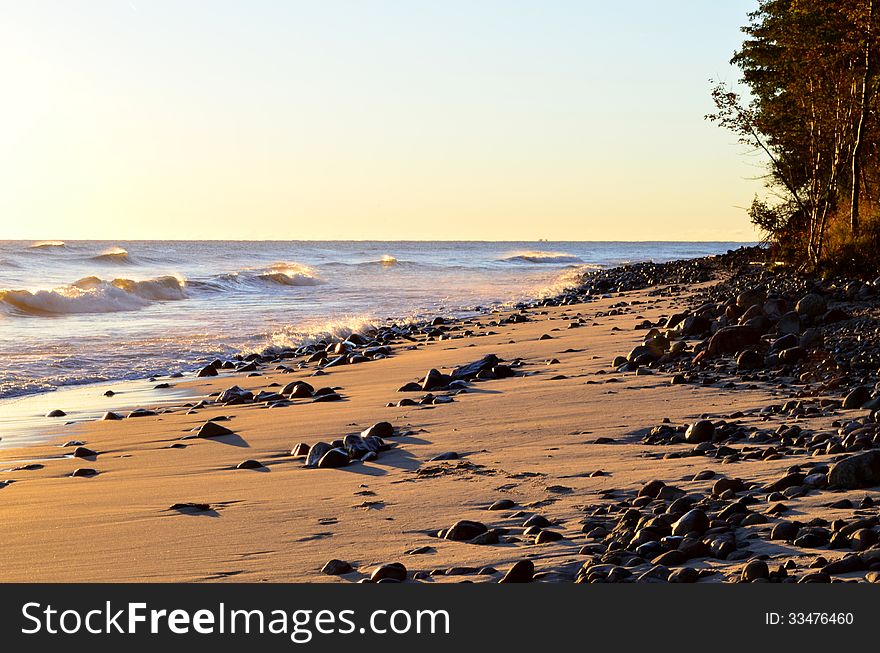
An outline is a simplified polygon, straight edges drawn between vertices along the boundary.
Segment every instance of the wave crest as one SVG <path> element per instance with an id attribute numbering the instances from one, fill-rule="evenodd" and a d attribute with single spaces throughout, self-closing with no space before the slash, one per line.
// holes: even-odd
<path id="1" fill-rule="evenodd" d="M 260 271 L 258 271 L 256 277 L 261 280 L 287 286 L 310 286 L 320 284 L 321 281 L 312 268 L 298 263 L 288 263 L 283 262 L 276 263 Z"/>
<path id="2" fill-rule="evenodd" d="M 563 252 L 524 251 L 514 252 L 500 259 L 509 262 L 521 262 L 537 264 L 581 263 L 584 262 L 580 258 L 574 255 Z"/>
<path id="3" fill-rule="evenodd" d="M 90 257 L 90 260 L 98 263 L 119 264 L 131 264 L 134 262 L 131 257 L 128 251 L 121 247 L 112 247 L 97 255 Z"/>
<path id="4" fill-rule="evenodd" d="M 121 279 L 106 281 L 90 275 L 71 284 L 51 290 L 0 290 L 0 305 L 11 313 L 35 316 L 53 316 L 130 311 L 143 308 L 155 301 L 168 301 L 186 299 L 185 281 L 176 277 L 168 276 L 140 281 Z"/>
<path id="5" fill-rule="evenodd" d="M 32 244 L 27 248 L 32 249 L 42 249 L 61 248 L 66 247 L 65 241 L 53 240 L 48 240 L 46 241 L 39 241 Z"/>

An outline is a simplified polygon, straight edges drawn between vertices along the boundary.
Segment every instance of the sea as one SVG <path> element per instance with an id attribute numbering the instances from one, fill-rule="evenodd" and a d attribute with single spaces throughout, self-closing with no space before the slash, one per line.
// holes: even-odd
<path id="1" fill-rule="evenodd" d="M 375 325 L 439 315 L 460 316 L 498 306 L 556 294 L 573 285 L 584 271 L 648 260 L 657 262 L 722 253 L 744 244 L 725 242 L 530 242 L 196 241 L 0 241 L 0 414 L 6 399 L 51 391 L 62 387 L 188 373 L 214 358 L 297 345 L 331 335 L 342 336 Z"/>

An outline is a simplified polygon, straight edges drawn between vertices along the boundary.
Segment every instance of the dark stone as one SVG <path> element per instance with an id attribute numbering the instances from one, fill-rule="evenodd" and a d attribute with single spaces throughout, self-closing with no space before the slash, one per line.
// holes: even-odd
<path id="1" fill-rule="evenodd" d="M 847 489 L 855 489 L 880 485 L 880 451 L 873 450 L 846 458 L 834 464 L 828 472 L 828 484 Z"/>
<path id="2" fill-rule="evenodd" d="M 768 580 L 770 575 L 768 566 L 766 562 L 762 560 L 753 560 L 746 564 L 741 573 L 741 582 L 752 582 L 759 579 Z"/>
<path id="3" fill-rule="evenodd" d="M 317 468 L 337 468 L 345 466 L 349 464 L 350 460 L 348 453 L 344 450 L 339 448 L 332 448 L 321 457 L 317 464 Z"/>
<path id="4" fill-rule="evenodd" d="M 707 420 L 699 420 L 689 426 L 685 433 L 685 441 L 693 444 L 697 444 L 710 441 L 714 435 L 715 428 L 711 421 Z"/>
<path id="5" fill-rule="evenodd" d="M 479 522 L 467 520 L 460 520 L 447 530 L 444 536 L 444 539 L 456 541 L 469 541 L 481 534 L 487 532 L 488 528 L 483 524 Z"/>
<path id="6" fill-rule="evenodd" d="M 710 523 L 708 516 L 701 509 L 692 509 L 680 518 L 672 527 L 672 534 L 676 536 L 684 536 L 693 533 L 700 534 L 708 530 Z"/>
<path id="7" fill-rule="evenodd" d="M 726 354 L 732 354 L 740 351 L 758 343 L 761 335 L 760 331 L 750 326 L 728 326 L 720 329 L 715 333 L 709 341 L 708 346 L 706 351 L 709 356 L 716 356 Z"/>
<path id="8" fill-rule="evenodd" d="M 399 582 L 403 582 L 406 578 L 407 574 L 407 569 L 403 564 L 395 562 L 396 563 L 387 563 L 379 566 L 371 572 L 370 581 L 377 582 L 388 579 Z"/>
<path id="9" fill-rule="evenodd" d="M 233 434 L 233 431 L 224 426 L 213 421 L 207 421 L 201 426 L 197 432 L 197 438 L 207 438 L 225 436 Z"/>
<path id="10" fill-rule="evenodd" d="M 870 389 L 864 386 L 858 386 L 848 393 L 843 402 L 842 407 L 844 409 L 859 409 L 870 400 Z"/>
<path id="11" fill-rule="evenodd" d="M 534 563 L 529 559 L 517 561 L 505 574 L 503 578 L 499 580 L 499 583 L 528 583 L 533 581 L 534 573 Z"/>
<path id="12" fill-rule="evenodd" d="M 329 575 L 341 575 L 349 573 L 353 570 L 351 564 L 345 561 L 337 559 L 332 559 L 327 562 L 321 570 L 322 573 Z"/>
<path id="13" fill-rule="evenodd" d="M 382 438 L 392 437 L 394 434 L 394 428 L 392 424 L 386 421 L 382 421 L 375 424 L 362 432 L 363 437 L 375 436 Z"/>

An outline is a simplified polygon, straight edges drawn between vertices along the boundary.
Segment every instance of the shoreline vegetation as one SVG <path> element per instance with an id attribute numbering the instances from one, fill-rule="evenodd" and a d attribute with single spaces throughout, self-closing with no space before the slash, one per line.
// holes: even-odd
<path id="1" fill-rule="evenodd" d="M 200 400 L 105 415 L 103 420 L 59 425 L 54 440 L 0 452 L 0 519 L 9 526 L 0 537 L 4 581 L 236 581 L 459 582 L 827 582 L 880 579 L 880 450 L 877 335 L 880 331 L 880 282 L 803 275 L 767 263 L 767 251 L 756 246 L 719 256 L 657 264 L 644 263 L 586 273 L 575 290 L 505 310 L 456 320 L 441 316 L 276 353 L 220 360 L 202 368 L 195 379 L 175 380 L 176 389 L 188 388 Z"/>
<path id="2" fill-rule="evenodd" d="M 742 71 L 739 88 L 716 82 L 711 94 L 717 110 L 705 117 L 735 134 L 743 144 L 766 160 L 766 198 L 756 196 L 748 213 L 754 225 L 762 231 L 777 257 L 793 268 L 829 275 L 841 274 L 870 278 L 880 272 L 880 164 L 880 118 L 880 39 L 880 8 L 875 0 L 761 0 L 742 30 L 746 38 L 730 62 Z"/>

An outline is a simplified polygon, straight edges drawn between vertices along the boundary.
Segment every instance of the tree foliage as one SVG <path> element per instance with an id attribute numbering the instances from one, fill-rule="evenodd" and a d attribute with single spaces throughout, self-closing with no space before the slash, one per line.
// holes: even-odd
<path id="1" fill-rule="evenodd" d="M 864 218 L 874 219 L 880 196 L 876 196 L 880 175 L 877 146 L 878 126 L 876 13 L 873 0 L 761 0 L 759 8 L 750 14 L 743 43 L 730 62 L 742 71 L 741 81 L 749 90 L 747 99 L 721 83 L 711 90 L 717 111 L 706 117 L 737 134 L 741 142 L 764 153 L 768 162 L 767 185 L 779 199 L 775 205 L 756 200 L 750 211 L 751 220 L 774 241 L 782 245 L 799 264 L 816 268 L 834 260 L 828 249 L 829 225 L 845 216 L 849 219 L 849 240 L 858 240 Z"/>

